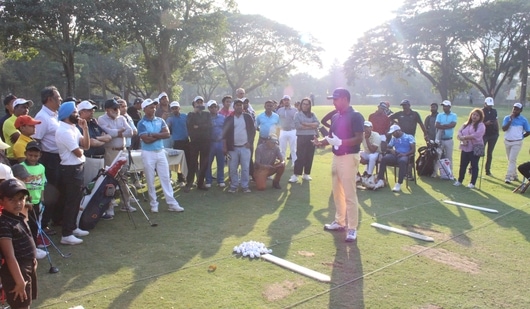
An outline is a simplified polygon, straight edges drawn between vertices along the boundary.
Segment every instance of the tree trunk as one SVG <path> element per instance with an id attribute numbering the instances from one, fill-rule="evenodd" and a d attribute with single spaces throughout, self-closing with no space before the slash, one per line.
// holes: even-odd
<path id="1" fill-rule="evenodd" d="M 65 55 L 65 58 L 63 62 L 63 66 L 66 79 L 67 83 L 66 94 L 64 97 L 73 97 L 75 94 L 75 77 L 74 52 L 72 51 L 67 51 Z"/>
<path id="2" fill-rule="evenodd" d="M 529 63 L 530 51 L 528 48 L 530 44 L 529 40 L 528 38 L 524 44 L 525 44 L 527 48 L 523 48 L 522 51 L 522 66 L 520 76 L 521 82 L 520 103 L 524 106 L 526 106 L 527 84 L 528 80 L 528 69 Z"/>

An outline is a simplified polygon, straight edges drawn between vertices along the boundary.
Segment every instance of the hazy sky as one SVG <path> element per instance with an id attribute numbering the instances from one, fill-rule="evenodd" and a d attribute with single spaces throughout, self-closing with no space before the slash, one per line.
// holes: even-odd
<path id="1" fill-rule="evenodd" d="M 264 1 L 256 0 L 236 0 L 241 14 L 259 14 L 283 24 L 287 25 L 302 33 L 310 33 L 319 40 L 325 51 L 321 56 L 324 68 L 321 72 L 315 68 L 307 70 L 311 74 L 318 77 L 325 75 L 336 58 L 341 64 L 348 58 L 350 49 L 358 38 L 362 36 L 364 32 L 390 19 L 394 16 L 393 12 L 402 4 L 404 0 L 367 0 L 363 1 L 355 0 L 327 0 L 323 1 L 315 0 L 268 0 Z"/>

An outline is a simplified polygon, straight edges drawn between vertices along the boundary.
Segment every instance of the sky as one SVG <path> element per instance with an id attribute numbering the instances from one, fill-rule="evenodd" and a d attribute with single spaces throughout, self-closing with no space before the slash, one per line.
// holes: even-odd
<path id="1" fill-rule="evenodd" d="M 315 0 L 236 0 L 241 14 L 258 14 L 286 25 L 304 34 L 308 33 L 314 36 L 325 50 L 321 57 L 324 69 L 320 70 L 316 67 L 301 69 L 316 77 L 321 77 L 328 73 L 331 66 L 336 60 L 341 64 L 345 62 L 350 54 L 350 50 L 358 38 L 362 37 L 363 33 L 395 17 L 394 11 L 401 6 L 404 0 L 327 0 L 323 1 Z"/>

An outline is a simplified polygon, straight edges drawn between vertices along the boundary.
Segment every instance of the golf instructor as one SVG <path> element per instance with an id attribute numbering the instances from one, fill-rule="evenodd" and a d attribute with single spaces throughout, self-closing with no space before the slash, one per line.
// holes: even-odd
<path id="1" fill-rule="evenodd" d="M 328 99 L 333 99 L 333 104 L 338 112 L 331 117 L 331 124 L 329 135 L 322 140 L 314 140 L 315 146 L 322 146 L 331 145 L 334 156 L 332 164 L 332 186 L 334 201 L 336 209 L 335 220 L 330 224 L 324 226 L 325 230 L 338 231 L 347 230 L 346 242 L 351 242 L 355 241 L 357 237 L 358 215 L 358 202 L 356 190 L 356 177 L 360 161 L 360 157 L 359 153 L 364 133 L 364 117 L 358 112 L 354 111 L 350 104 L 350 94 L 348 90 L 338 87 Z"/>

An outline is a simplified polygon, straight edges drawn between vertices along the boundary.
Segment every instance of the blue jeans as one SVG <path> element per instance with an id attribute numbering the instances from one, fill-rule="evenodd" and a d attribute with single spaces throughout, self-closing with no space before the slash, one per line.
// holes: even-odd
<path id="1" fill-rule="evenodd" d="M 230 185 L 232 189 L 237 189 L 240 184 L 243 189 L 249 188 L 249 175 L 250 155 L 251 153 L 249 148 L 243 147 L 235 147 L 233 151 L 229 151 L 230 159 L 228 163 L 229 165 L 229 173 L 231 181 Z M 238 170 L 239 165 L 241 166 L 241 170 L 239 174 Z"/>
<path id="2" fill-rule="evenodd" d="M 213 179 L 212 172 L 212 165 L 214 158 L 216 159 L 217 171 L 217 184 L 224 183 L 224 167 L 225 165 L 223 148 L 223 144 L 222 140 L 217 142 L 212 142 L 211 145 L 209 157 L 209 162 L 206 174 L 206 184 L 212 184 Z"/>

